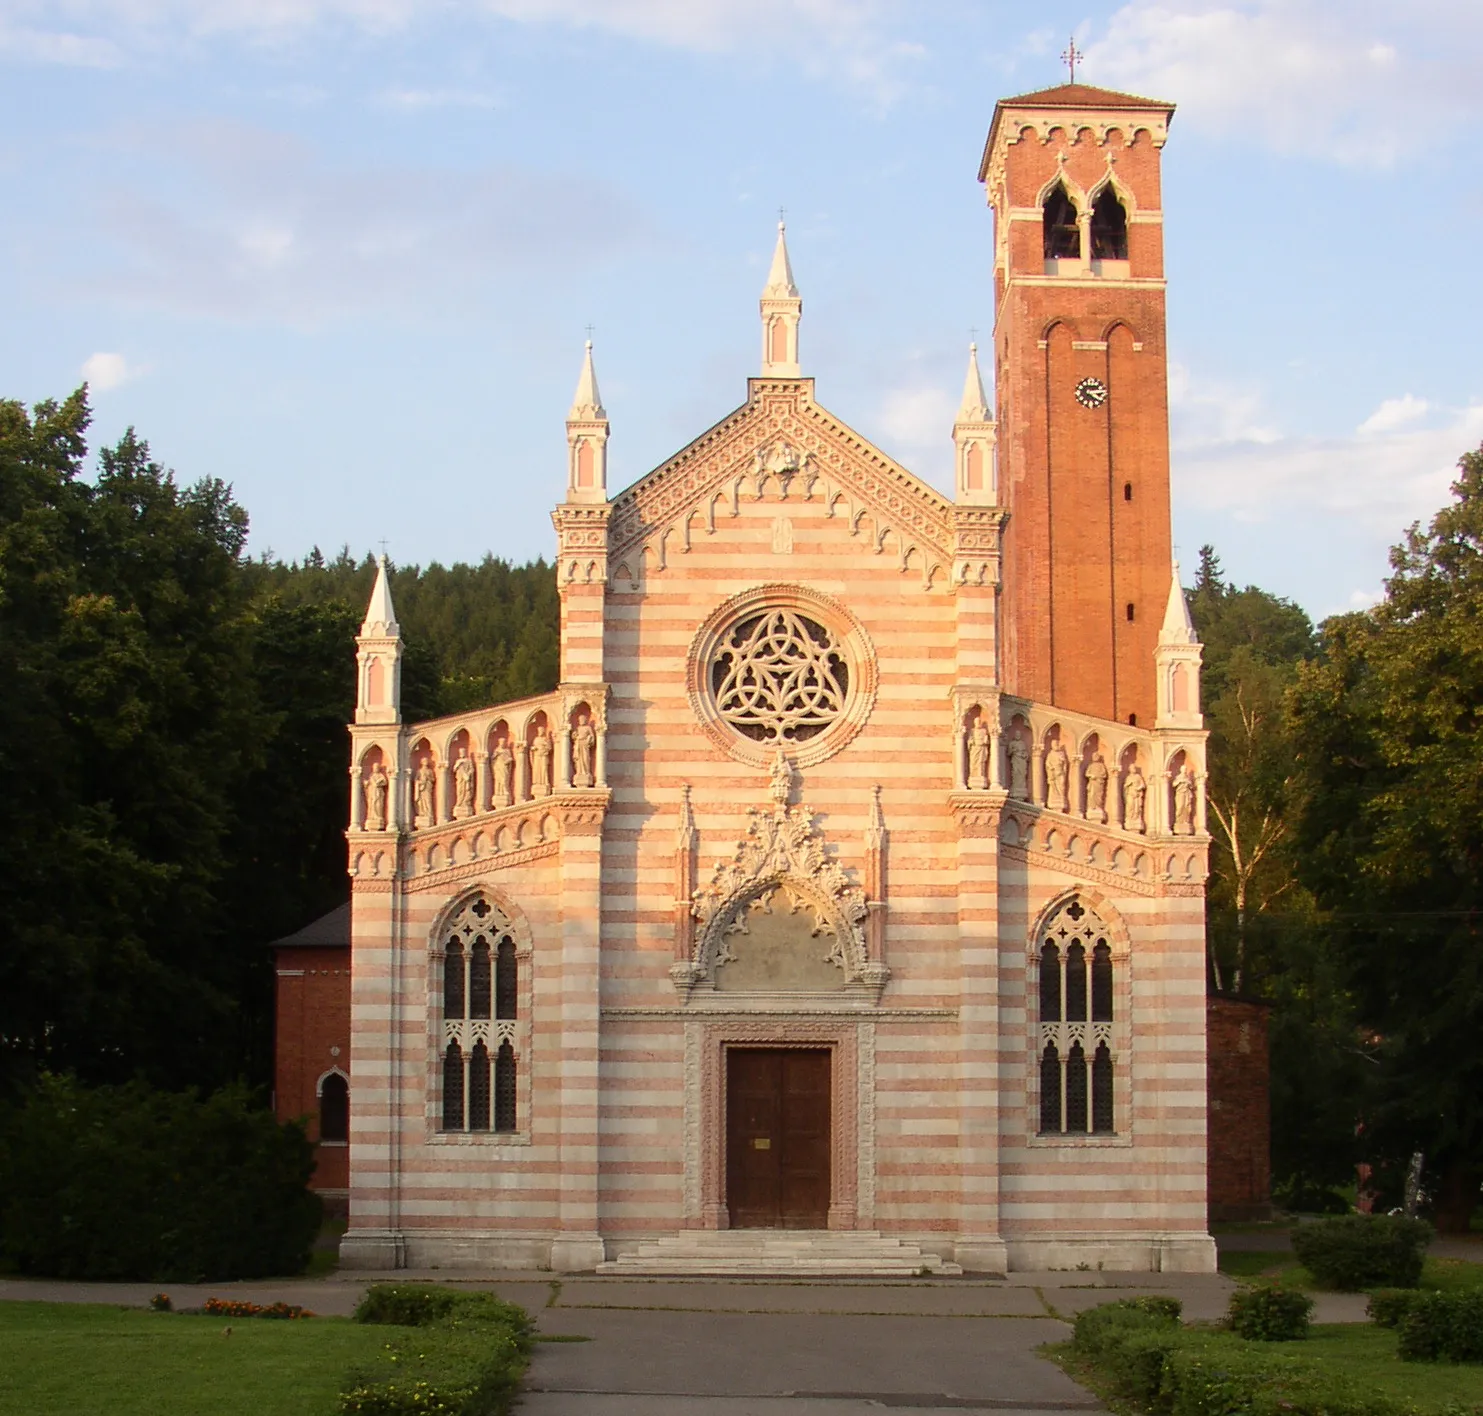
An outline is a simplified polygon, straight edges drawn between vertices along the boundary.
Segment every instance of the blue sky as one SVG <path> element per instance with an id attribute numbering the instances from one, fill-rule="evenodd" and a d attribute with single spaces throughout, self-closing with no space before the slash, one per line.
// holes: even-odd
<path id="1" fill-rule="evenodd" d="M 1187 564 L 1211 540 L 1234 578 L 1294 597 L 1317 616 L 1369 602 L 1380 589 L 1389 544 L 1442 504 L 1457 456 L 1483 441 L 1483 185 L 1474 138 L 1483 114 L 1483 8 L 1473 0 L 1145 0 L 1064 10 L 943 0 L 0 0 L 0 394 L 29 401 L 93 381 L 98 441 L 133 423 L 182 478 L 224 477 L 252 514 L 252 549 L 289 556 L 387 542 L 399 562 L 550 554 L 549 508 L 563 490 L 564 419 L 590 322 L 612 434 L 610 483 L 625 486 L 742 401 L 759 356 L 757 306 L 780 204 L 804 301 L 803 362 L 823 403 L 931 482 L 945 486 L 969 329 L 991 327 L 991 224 L 975 174 L 995 98 L 1058 82 L 1067 32 L 1076 30 L 1086 81 L 1165 97 L 1180 105 L 1165 156 L 1176 541 Z"/>

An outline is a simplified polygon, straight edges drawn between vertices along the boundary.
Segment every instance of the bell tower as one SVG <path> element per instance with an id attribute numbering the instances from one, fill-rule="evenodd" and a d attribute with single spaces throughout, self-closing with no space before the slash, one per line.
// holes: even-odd
<path id="1" fill-rule="evenodd" d="M 1152 728 L 1156 715 L 1156 656 L 1171 566 L 1167 385 L 1160 159 L 1174 107 L 1168 104 L 1074 82 L 998 102 L 979 171 L 994 216 L 995 344 L 1001 502 L 1009 511 L 1004 538 L 1003 682 L 1012 693 L 1103 717 Z"/>

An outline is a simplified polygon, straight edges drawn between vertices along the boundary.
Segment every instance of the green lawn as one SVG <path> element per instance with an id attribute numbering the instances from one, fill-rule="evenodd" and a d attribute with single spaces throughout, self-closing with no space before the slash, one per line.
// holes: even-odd
<path id="1" fill-rule="evenodd" d="M 5 1416 L 69 1416 L 103 1412 L 117 1416 L 332 1416 L 346 1369 L 372 1356 L 388 1336 L 387 1330 L 333 1318 L 286 1321 L 210 1318 L 94 1305 L 0 1302 L 0 1412 Z"/>
<path id="2" fill-rule="evenodd" d="M 1220 1254 L 1218 1266 L 1220 1272 L 1233 1278 L 1247 1280 L 1260 1278 L 1273 1279 L 1311 1292 L 1324 1291 L 1290 1251 L 1245 1251 L 1233 1250 Z M 1419 1287 L 1423 1289 L 1456 1292 L 1483 1288 L 1483 1264 L 1466 1260 L 1427 1257 Z"/>
<path id="3" fill-rule="evenodd" d="M 1398 1337 L 1395 1331 L 1368 1324 L 1315 1325 L 1306 1341 L 1272 1345 L 1354 1380 L 1386 1396 L 1423 1405 L 1440 1407 L 1449 1401 L 1468 1406 L 1483 1406 L 1483 1366 L 1424 1362 L 1402 1362 L 1396 1355 Z"/>

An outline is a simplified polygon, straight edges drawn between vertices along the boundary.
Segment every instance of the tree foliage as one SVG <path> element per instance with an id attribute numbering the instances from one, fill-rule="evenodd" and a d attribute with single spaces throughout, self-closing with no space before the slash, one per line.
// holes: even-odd
<path id="1" fill-rule="evenodd" d="M 1444 1227 L 1463 1227 L 1476 1202 L 1483 1161 L 1483 1054 L 1475 1043 L 1483 1024 L 1483 953 L 1480 949 L 1479 882 L 1483 856 L 1483 487 L 1482 449 L 1463 457 L 1450 504 L 1439 511 L 1425 531 L 1414 525 L 1393 552 L 1384 601 L 1371 612 L 1336 617 L 1323 625 L 1323 656 L 1302 669 L 1290 700 L 1299 801 L 1295 815 L 1300 876 L 1330 918 L 1333 940 L 1372 1046 L 1376 1072 L 1365 1123 L 1366 1149 L 1375 1160 L 1394 1164 L 1415 1148 L 1424 1151 L 1438 1184 L 1438 1216 Z"/>
<path id="2" fill-rule="evenodd" d="M 0 786 L 7 804 L 0 826 L 7 869 L 0 877 L 0 1085 L 18 1085 L 44 1071 L 68 1071 L 93 1084 L 142 1078 L 159 1087 L 217 1086 L 240 1075 L 260 1084 L 271 1074 L 271 980 L 267 945 L 345 898 L 346 726 L 354 710 L 355 636 L 374 576 L 373 560 L 313 555 L 298 565 L 244 558 L 248 516 L 220 481 L 180 485 L 132 431 L 100 453 L 95 476 L 88 480 L 86 390 L 58 403 L 0 403 Z M 413 718 L 553 688 L 557 672 L 558 603 L 552 569 L 543 563 L 517 567 L 488 557 L 481 565 L 397 569 L 392 582 L 405 637 L 404 712 Z"/>

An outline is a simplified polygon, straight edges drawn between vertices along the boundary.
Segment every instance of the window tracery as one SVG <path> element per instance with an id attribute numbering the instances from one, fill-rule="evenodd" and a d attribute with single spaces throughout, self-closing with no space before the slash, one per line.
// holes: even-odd
<path id="1" fill-rule="evenodd" d="M 518 956 L 511 925 L 481 893 L 464 903 L 447 923 L 442 935 L 442 1100 L 440 1129 L 446 1132 L 513 1132 L 518 1129 L 516 1071 L 520 1027 L 518 996 Z"/>
<path id="2" fill-rule="evenodd" d="M 1104 922 L 1075 898 L 1055 914 L 1040 935 L 1038 1044 L 1040 1089 L 1039 1130 L 1042 1135 L 1115 1134 L 1115 1022 L 1114 966 L 1111 936 Z"/>
<path id="3" fill-rule="evenodd" d="M 804 742 L 827 729 L 844 710 L 850 686 L 850 670 L 842 650 L 830 630 L 816 620 L 793 609 L 777 607 L 741 618 L 721 636 L 709 669 L 710 687 L 719 717 L 737 732 L 767 746 Z"/>

